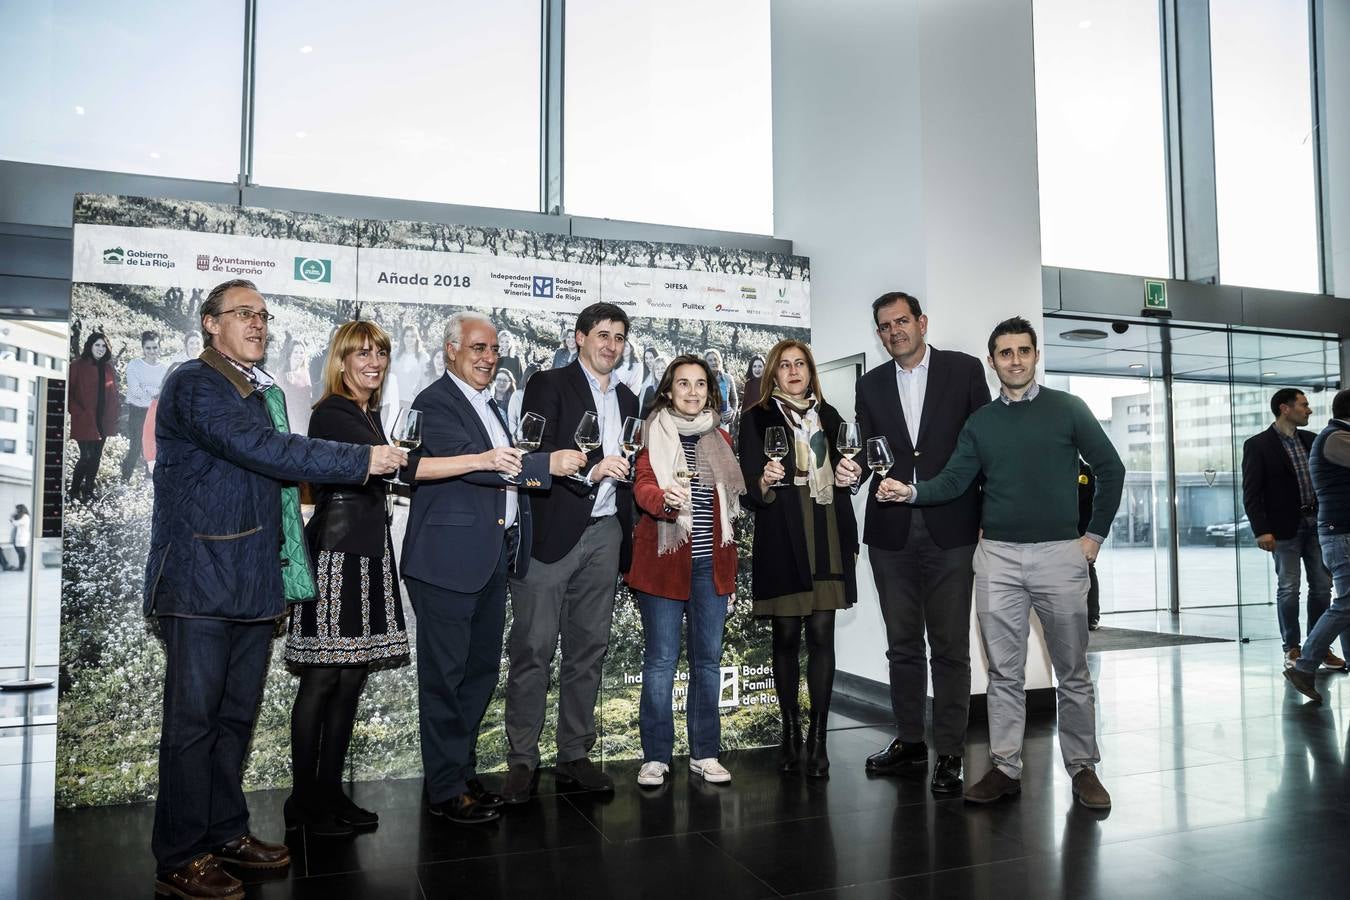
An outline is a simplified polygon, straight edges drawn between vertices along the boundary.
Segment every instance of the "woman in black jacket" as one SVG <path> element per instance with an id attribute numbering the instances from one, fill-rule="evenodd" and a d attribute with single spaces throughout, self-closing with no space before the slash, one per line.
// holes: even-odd
<path id="1" fill-rule="evenodd" d="M 834 487 L 833 472 L 839 458 L 834 443 L 842 418 L 823 398 L 811 352 L 803 342 L 784 339 L 768 355 L 766 371 L 772 378 L 772 390 L 763 394 L 742 418 L 740 459 L 747 491 L 742 503 L 756 512 L 752 564 L 752 591 L 755 615 L 772 617 L 772 641 L 775 682 L 783 719 L 782 772 L 791 774 L 800 768 L 801 716 L 798 697 L 800 635 L 805 625 L 808 654 L 807 683 L 810 706 L 805 772 L 808 777 L 826 777 L 830 765 L 826 751 L 826 724 L 835 668 L 834 641 L 835 610 L 851 607 L 856 599 L 855 566 L 859 545 L 850 491 Z M 772 427 L 782 428 L 787 438 L 786 454 L 779 463 L 765 458 L 765 432 Z"/>
<path id="2" fill-rule="evenodd" d="M 406 665 L 409 647 L 388 522 L 384 480 L 372 478 L 362 485 L 315 485 L 315 512 L 305 531 L 316 574 L 317 599 L 292 605 L 284 657 L 301 678 L 292 713 L 293 792 L 284 807 L 288 827 L 304 825 L 320 836 L 344 836 L 378 823 L 377 814 L 356 806 L 340 787 L 361 690 L 371 669 Z M 390 338 L 380 327 L 369 321 L 353 321 L 336 330 L 324 366 L 324 392 L 309 418 L 308 436 L 347 443 L 387 444 L 379 416 L 380 391 L 389 367 Z"/>

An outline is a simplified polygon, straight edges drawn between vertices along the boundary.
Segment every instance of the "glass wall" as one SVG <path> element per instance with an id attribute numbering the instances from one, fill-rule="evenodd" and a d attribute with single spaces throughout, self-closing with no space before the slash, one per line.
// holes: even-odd
<path id="1" fill-rule="evenodd" d="M 458 0 L 430 4 L 408 0 L 392 0 L 379 4 L 342 4 L 337 15 L 332 3 L 292 0 L 259 4 L 257 22 L 254 182 L 263 185 L 518 209 L 537 209 L 539 204 L 540 16 L 538 0 L 501 0 L 489 4 Z"/>
<path id="2" fill-rule="evenodd" d="M 67 0 L 63 2 L 5 2 L 0 8 L 0 159 L 162 176 L 230 182 L 239 174 L 244 3 L 169 3 L 140 0 L 112 3 L 95 0 Z"/>
<path id="3" fill-rule="evenodd" d="M 1171 274 L 1169 242 L 1159 5 L 1155 0 L 1035 0 L 1034 9 L 1036 100 L 1043 261 L 1046 265 L 1166 277 Z"/>
<path id="4" fill-rule="evenodd" d="M 565 146 L 565 206 L 572 214 L 765 234 L 773 232 L 770 33 L 768 0 L 727 3 L 716 0 L 689 0 L 676 4 L 642 0 L 617 5 L 606 0 L 569 0 L 566 7 Z"/>
<path id="5" fill-rule="evenodd" d="M 1320 291 L 1312 100 L 1309 7 L 1307 0 L 1210 0 L 1215 176 L 1221 281 L 1228 284 L 1308 292 Z"/>
<path id="6" fill-rule="evenodd" d="M 41 538 L 40 512 L 35 509 L 33 486 L 40 461 L 35 457 L 36 431 L 43 419 L 37 404 L 39 382 L 43 379 L 63 379 L 68 352 L 68 327 L 63 323 L 0 319 L 0 395 L 0 600 L 0 670 L 7 670 L 3 679 L 19 677 L 18 670 L 26 665 L 30 630 L 29 607 L 30 590 L 35 588 L 31 626 L 36 629 L 36 666 L 55 666 L 58 661 L 59 610 L 61 583 L 61 537 Z"/>
<path id="7" fill-rule="evenodd" d="M 1329 416 L 1329 402 L 1339 385 L 1338 343 L 1321 337 L 1247 332 L 1164 325 L 1046 317 L 1046 383 L 1069 390 L 1088 402 L 1124 461 L 1128 472 L 1121 507 L 1098 563 L 1105 625 L 1171 630 L 1217 637 L 1263 639 L 1279 637 L 1273 604 L 1274 578 L 1271 556 L 1258 548 L 1243 510 L 1241 464 L 1243 442 L 1271 425 L 1270 397 L 1278 388 L 1295 387 L 1305 391 L 1314 410 L 1308 428 L 1319 431 Z"/>

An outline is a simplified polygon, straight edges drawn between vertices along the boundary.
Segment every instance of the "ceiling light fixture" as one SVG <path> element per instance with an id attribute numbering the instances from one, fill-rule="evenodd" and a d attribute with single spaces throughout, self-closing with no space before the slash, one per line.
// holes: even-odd
<path id="1" fill-rule="evenodd" d="M 1278 375 L 1279 373 L 1275 371 L 1262 372 L 1262 377 L 1272 377 Z"/>
<path id="2" fill-rule="evenodd" d="M 83 116 L 85 113 L 85 108 L 81 105 L 76 105 L 74 108 L 74 112 L 76 115 Z"/>
<path id="3" fill-rule="evenodd" d="M 1078 328 L 1060 333 L 1060 338 L 1067 341 L 1076 342 L 1088 342 L 1102 340 L 1106 339 L 1108 336 L 1106 332 L 1102 330 L 1093 328 Z"/>
<path id="4" fill-rule="evenodd" d="M 299 52 L 303 54 L 308 54 L 312 52 L 314 48 L 310 45 L 305 45 L 299 48 Z"/>
<path id="5" fill-rule="evenodd" d="M 1134 364 L 1129 364 L 1128 368 L 1135 370 L 1140 370 L 1144 368 L 1144 364 L 1140 363 L 1132 363 Z"/>

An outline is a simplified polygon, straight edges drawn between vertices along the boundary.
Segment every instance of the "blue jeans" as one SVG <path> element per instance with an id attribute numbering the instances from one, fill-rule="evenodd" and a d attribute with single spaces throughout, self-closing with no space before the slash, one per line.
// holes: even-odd
<path id="1" fill-rule="evenodd" d="M 1306 573 L 1307 580 L 1306 603 L 1308 628 L 1310 633 L 1318 617 L 1328 608 L 1331 586 L 1331 578 L 1323 561 L 1316 526 L 1305 521 L 1301 523 L 1295 537 L 1277 541 L 1273 554 L 1277 580 L 1276 596 L 1277 614 L 1284 651 L 1300 646 L 1299 601 L 1301 571 Z"/>
<path id="2" fill-rule="evenodd" d="M 168 872 L 248 832 L 249 815 L 241 780 L 265 679 L 274 624 L 194 618 L 160 617 L 166 660 L 159 765 L 159 778 L 152 841 L 158 872 Z"/>
<path id="3" fill-rule="evenodd" d="M 1322 554 L 1335 585 L 1335 598 L 1318 619 L 1305 640 L 1300 658 L 1295 664 L 1296 668 L 1306 673 L 1314 673 L 1325 657 L 1330 646 L 1338 635 L 1342 635 L 1343 645 L 1347 637 L 1343 634 L 1350 625 L 1350 534 L 1323 534 L 1320 539 Z"/>
<path id="4" fill-rule="evenodd" d="M 688 615 L 688 653 L 690 665 L 686 710 L 686 719 L 691 759 L 717 757 L 720 749 L 720 667 L 723 632 L 727 611 L 727 597 L 715 594 L 710 557 L 693 561 L 690 598 L 686 601 L 663 598 L 637 592 L 644 633 L 644 654 L 640 712 L 640 732 L 644 760 L 670 764 L 674 741 L 673 692 L 676 665 L 679 659 L 682 620 Z"/>

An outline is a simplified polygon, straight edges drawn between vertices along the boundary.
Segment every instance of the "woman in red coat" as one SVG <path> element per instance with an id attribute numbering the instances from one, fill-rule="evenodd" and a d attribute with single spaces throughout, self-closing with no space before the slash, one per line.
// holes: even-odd
<path id="1" fill-rule="evenodd" d="M 70 439 L 77 441 L 80 456 L 74 466 L 70 492 L 72 499 L 92 500 L 94 485 L 106 438 L 116 432 L 120 409 L 120 399 L 117 378 L 106 335 L 95 331 L 87 339 L 80 357 L 71 364 L 69 376 Z"/>
<path id="2" fill-rule="evenodd" d="M 732 523 L 746 487 L 727 435 L 720 427 L 721 400 L 716 379 L 708 364 L 696 355 L 683 355 L 670 362 L 657 390 L 654 408 L 645 426 L 645 448 L 637 456 L 634 495 L 640 513 L 633 537 L 633 559 L 626 581 L 638 600 L 644 631 L 644 656 L 639 729 L 645 757 L 637 778 L 640 786 L 661 786 L 670 767 L 674 741 L 672 694 L 683 620 L 688 619 L 689 683 L 686 709 L 691 771 L 712 783 L 729 782 L 731 775 L 718 761 L 720 746 L 719 694 L 723 628 L 735 589 L 737 554 Z"/>

